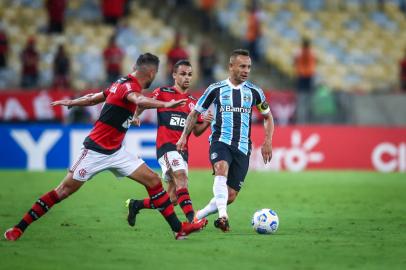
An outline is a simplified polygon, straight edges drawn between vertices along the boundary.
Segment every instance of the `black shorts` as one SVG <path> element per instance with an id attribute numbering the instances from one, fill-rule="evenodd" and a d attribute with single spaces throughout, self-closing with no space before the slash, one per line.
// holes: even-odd
<path id="1" fill-rule="evenodd" d="M 247 174 L 249 166 L 249 155 L 246 155 L 240 151 L 235 147 L 226 144 L 221 142 L 213 142 L 210 147 L 210 160 L 213 167 L 216 162 L 224 160 L 228 163 L 229 167 L 227 181 L 227 185 L 237 191 L 241 191 L 240 190 Z"/>

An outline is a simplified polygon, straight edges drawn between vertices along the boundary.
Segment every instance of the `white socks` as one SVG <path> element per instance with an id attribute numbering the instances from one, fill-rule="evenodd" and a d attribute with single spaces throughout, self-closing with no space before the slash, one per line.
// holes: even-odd
<path id="1" fill-rule="evenodd" d="M 214 181 L 213 190 L 215 202 L 219 213 L 219 217 L 224 217 L 228 218 L 227 211 L 228 192 L 227 183 L 227 178 L 224 176 L 215 176 Z"/>
<path id="2" fill-rule="evenodd" d="M 196 216 L 199 220 L 208 216 L 209 215 L 217 212 L 217 207 L 215 198 L 212 198 L 208 204 L 202 209 L 197 211 Z"/>

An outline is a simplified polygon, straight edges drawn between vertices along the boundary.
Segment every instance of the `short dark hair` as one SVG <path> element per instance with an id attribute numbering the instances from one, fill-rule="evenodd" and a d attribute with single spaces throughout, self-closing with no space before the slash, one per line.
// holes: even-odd
<path id="1" fill-rule="evenodd" d="M 240 55 L 246 56 L 250 57 L 250 54 L 248 50 L 242 49 L 237 49 L 233 50 L 230 56 L 230 60 L 232 58 L 234 58 Z"/>
<path id="2" fill-rule="evenodd" d="M 158 57 L 157 56 L 150 53 L 144 53 L 146 54 L 141 54 L 137 59 L 135 66 L 135 69 L 139 69 L 138 70 L 147 65 L 152 65 L 158 68 L 160 62 Z"/>
<path id="3" fill-rule="evenodd" d="M 187 59 L 182 59 L 178 61 L 177 61 L 174 66 L 173 68 L 173 72 L 177 72 L 177 69 L 180 68 L 178 67 L 182 65 L 192 67 L 192 66 L 189 60 Z"/>

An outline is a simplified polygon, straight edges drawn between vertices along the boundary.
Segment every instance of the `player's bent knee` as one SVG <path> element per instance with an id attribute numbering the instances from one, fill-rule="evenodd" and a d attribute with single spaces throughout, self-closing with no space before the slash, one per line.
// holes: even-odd
<path id="1" fill-rule="evenodd" d="M 225 161 L 219 161 L 215 163 L 214 166 L 215 175 L 218 176 L 223 176 L 227 177 L 228 173 L 228 171 L 229 167 L 227 162 Z"/>
<path id="2" fill-rule="evenodd" d="M 228 200 L 227 203 L 230 204 L 234 202 L 237 196 L 237 193 L 233 192 L 229 192 L 228 196 Z"/>

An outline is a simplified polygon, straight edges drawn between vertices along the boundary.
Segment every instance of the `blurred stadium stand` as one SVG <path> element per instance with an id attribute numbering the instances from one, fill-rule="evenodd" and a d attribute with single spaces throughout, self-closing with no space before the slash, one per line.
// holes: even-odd
<path id="1" fill-rule="evenodd" d="M 341 1 L 329 0 L 268 0 L 259 2 L 261 7 L 261 18 L 263 35 L 261 39 L 261 54 L 269 61 L 285 73 L 292 77 L 294 72 L 292 62 L 292 57 L 299 48 L 302 37 L 307 37 L 311 39 L 318 59 L 317 74 L 317 81 L 327 84 L 330 88 L 344 91 L 353 91 L 370 92 L 376 90 L 383 90 L 390 91 L 398 85 L 398 62 L 401 58 L 406 44 L 406 17 L 400 8 L 403 1 L 396 0 L 386 1 L 379 1 L 345 0 Z M 247 6 L 250 1 L 240 0 L 221 0 L 217 6 L 217 17 L 222 26 L 227 29 L 235 36 L 243 39 L 246 30 L 247 20 Z M 377 2 L 384 2 L 383 7 Z"/>

